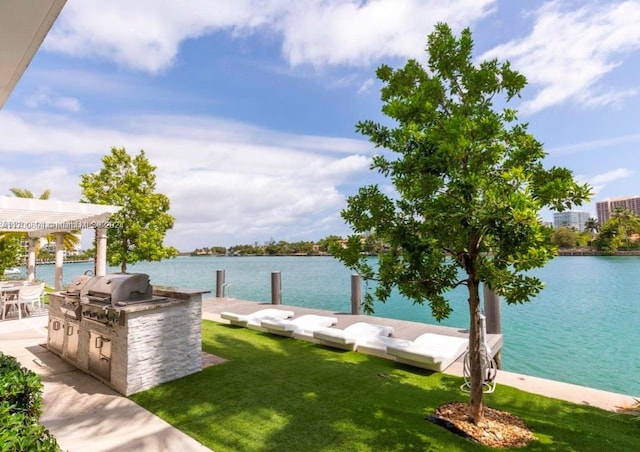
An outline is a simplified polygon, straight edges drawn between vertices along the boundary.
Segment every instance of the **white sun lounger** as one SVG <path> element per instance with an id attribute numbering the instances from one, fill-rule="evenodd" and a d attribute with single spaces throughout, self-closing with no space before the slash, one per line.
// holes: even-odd
<path id="1" fill-rule="evenodd" d="M 329 328 L 324 328 L 313 332 L 313 337 L 320 343 L 327 346 L 353 351 L 357 350 L 358 344 L 368 339 L 378 336 L 390 336 L 394 331 L 393 327 L 382 325 L 373 324 L 365 322 L 357 322 L 343 329 Z"/>
<path id="2" fill-rule="evenodd" d="M 338 319 L 334 317 L 310 314 L 306 314 L 294 319 L 282 319 L 270 318 L 262 320 L 261 327 L 269 333 L 306 340 L 312 340 L 314 331 L 322 328 L 326 328 L 336 324 Z"/>
<path id="3" fill-rule="evenodd" d="M 259 310 L 249 314 L 241 314 L 225 311 L 220 314 L 221 318 L 229 321 L 232 325 L 245 327 L 258 330 L 263 331 L 260 325 L 263 320 L 270 319 L 285 319 L 293 317 L 294 313 L 293 311 L 270 308 Z"/>
<path id="4" fill-rule="evenodd" d="M 406 346 L 412 344 L 411 340 L 385 336 L 373 336 L 358 343 L 357 350 L 359 352 L 389 359 L 394 359 L 394 357 L 387 354 L 387 346 Z"/>
<path id="5" fill-rule="evenodd" d="M 430 333 L 425 333 L 420 336 L 408 344 L 401 343 L 388 345 L 386 352 L 395 358 L 397 362 L 403 363 L 430 370 L 440 372 L 444 370 L 463 354 L 467 348 L 468 344 L 468 338 L 448 336 Z"/>

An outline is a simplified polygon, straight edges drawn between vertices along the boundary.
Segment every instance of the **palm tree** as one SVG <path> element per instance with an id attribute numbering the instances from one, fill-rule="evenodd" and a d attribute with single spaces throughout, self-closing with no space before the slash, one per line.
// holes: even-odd
<path id="1" fill-rule="evenodd" d="M 35 197 L 32 192 L 26 189 L 16 188 L 15 187 L 9 189 L 15 197 L 23 198 L 27 198 L 34 199 Z M 45 200 L 49 199 L 51 191 L 50 189 L 47 189 L 36 199 Z"/>
<path id="2" fill-rule="evenodd" d="M 16 197 L 33 199 L 48 200 L 52 190 L 46 189 L 37 199 L 30 190 L 13 187 L 8 190 Z M 79 235 L 80 231 L 74 229 L 74 231 L 63 232 L 63 245 L 66 250 L 74 250 L 80 242 L 80 237 Z M 50 234 L 44 237 L 46 238 L 48 244 L 55 242 L 55 234 Z M 36 245 L 36 254 L 39 254 L 40 249 L 39 240 Z M 23 236 L 27 236 L 26 232 Z"/>
<path id="3" fill-rule="evenodd" d="M 592 246 L 597 234 L 598 234 L 599 228 L 600 226 L 597 219 L 591 217 L 589 218 L 588 218 L 584 225 L 584 231 L 590 233 L 591 237 L 588 243 L 591 247 Z"/>
<path id="4" fill-rule="evenodd" d="M 625 240 L 626 246 L 628 249 L 630 246 L 630 234 L 640 231 L 640 217 L 629 210 L 618 206 L 613 212 L 610 220 L 616 224 L 623 235 Z"/>
<path id="5" fill-rule="evenodd" d="M 600 226 L 597 219 L 591 217 L 585 222 L 584 226 L 584 230 L 593 234 L 598 232 Z"/>

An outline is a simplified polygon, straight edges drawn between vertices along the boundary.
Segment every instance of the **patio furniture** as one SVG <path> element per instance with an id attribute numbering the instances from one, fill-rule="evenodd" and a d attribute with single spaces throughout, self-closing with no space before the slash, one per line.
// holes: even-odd
<path id="1" fill-rule="evenodd" d="M 329 328 L 324 328 L 313 332 L 313 337 L 322 344 L 328 346 L 352 351 L 356 351 L 359 344 L 374 337 L 381 336 L 390 336 L 394 331 L 393 327 L 384 325 L 375 324 L 364 322 L 357 322 L 343 329 Z"/>
<path id="2" fill-rule="evenodd" d="M 387 346 L 386 353 L 396 358 L 396 361 L 402 363 L 434 371 L 440 372 L 444 370 L 463 354 L 468 345 L 468 338 L 460 337 L 448 336 L 430 333 L 424 333 L 408 344 L 392 344 Z"/>
<path id="3" fill-rule="evenodd" d="M 37 307 L 39 308 L 43 307 L 42 299 L 44 291 L 45 283 L 40 283 L 36 284 L 32 284 L 24 285 L 19 288 L 18 295 L 18 301 L 24 303 L 27 308 L 30 304 L 33 309 Z"/>
<path id="4" fill-rule="evenodd" d="M 22 286 L 10 284 L 4 284 L 0 286 L 0 295 L 1 319 L 4 320 L 12 307 L 16 307 L 18 314 L 18 318 L 21 320 L 23 312 L 27 315 L 26 304 L 19 300 L 18 293 Z"/>
<path id="5" fill-rule="evenodd" d="M 228 311 L 221 312 L 221 318 L 229 321 L 233 325 L 263 331 L 260 325 L 262 321 L 270 318 L 279 319 L 286 319 L 294 316 L 294 312 L 292 311 L 273 308 L 269 308 L 265 309 L 262 309 L 249 314 L 241 314 Z"/>
<path id="6" fill-rule="evenodd" d="M 326 328 L 336 324 L 338 319 L 334 317 L 311 314 L 307 314 L 294 319 L 279 319 L 271 318 L 262 320 L 261 327 L 270 333 L 300 339 L 309 340 L 313 339 L 313 333 L 322 328 Z"/>

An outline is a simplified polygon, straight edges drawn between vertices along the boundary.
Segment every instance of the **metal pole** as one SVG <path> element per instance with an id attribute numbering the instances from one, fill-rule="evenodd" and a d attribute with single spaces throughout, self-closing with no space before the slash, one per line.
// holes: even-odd
<path id="1" fill-rule="evenodd" d="M 358 274 L 351 274 L 351 313 L 354 315 L 360 315 L 361 313 L 362 287 L 361 282 L 361 276 Z"/>
<path id="2" fill-rule="evenodd" d="M 483 292 L 484 298 L 484 309 L 486 317 L 486 332 L 489 334 L 502 334 L 501 325 L 501 318 L 500 301 L 498 295 L 485 283 Z M 497 351 L 494 357 L 495 360 L 499 369 L 501 368 L 501 352 Z"/>
<path id="3" fill-rule="evenodd" d="M 216 298 L 223 298 L 224 296 L 225 273 L 225 270 L 217 270 L 216 273 Z"/>
<path id="4" fill-rule="evenodd" d="M 271 303 L 274 305 L 281 305 L 281 272 L 271 272 Z"/>

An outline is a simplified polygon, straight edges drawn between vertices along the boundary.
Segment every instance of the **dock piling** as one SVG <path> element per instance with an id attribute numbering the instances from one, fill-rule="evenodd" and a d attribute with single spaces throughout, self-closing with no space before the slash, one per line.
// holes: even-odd
<path id="1" fill-rule="evenodd" d="M 217 270 L 216 273 L 216 298 L 224 298 L 225 275 L 225 270 Z"/>
<path id="2" fill-rule="evenodd" d="M 362 286 L 361 281 L 361 276 L 358 274 L 351 274 L 351 313 L 354 315 L 361 315 Z"/>
<path id="3" fill-rule="evenodd" d="M 277 271 L 271 273 L 271 303 L 274 305 L 281 305 L 281 273 Z"/>

